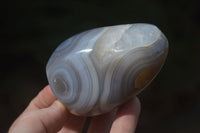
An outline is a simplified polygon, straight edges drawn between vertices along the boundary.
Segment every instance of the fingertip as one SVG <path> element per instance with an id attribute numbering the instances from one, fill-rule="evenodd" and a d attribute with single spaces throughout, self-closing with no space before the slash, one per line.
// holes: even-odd
<path id="1" fill-rule="evenodd" d="M 138 98 L 136 97 L 135 97 L 124 104 L 120 106 L 118 110 L 114 121 L 111 129 L 111 133 L 119 133 L 123 132 L 125 133 L 134 132 L 136 128 L 137 123 L 141 108 L 140 102 Z"/>
<path id="2" fill-rule="evenodd" d="M 54 110 L 63 114 L 67 114 L 68 111 L 67 108 L 64 106 L 65 105 L 58 100 L 55 100 L 51 106 L 49 107 L 52 108 Z"/>
<path id="3" fill-rule="evenodd" d="M 45 88 L 44 86 L 44 90 L 43 88 L 38 94 L 30 103 L 26 110 L 27 112 L 27 110 L 40 109 L 49 107 L 57 98 L 56 97 L 51 90 L 50 86 L 48 84 Z"/>
<path id="4" fill-rule="evenodd" d="M 127 114 L 125 115 L 132 114 L 133 114 L 137 116 L 139 115 L 141 108 L 141 104 L 138 98 L 136 97 L 134 97 L 134 98 L 128 101 L 124 104 L 120 106 L 117 112 L 117 117 L 121 117 L 119 116 L 123 115 Z"/>
<path id="5" fill-rule="evenodd" d="M 41 123 L 45 126 L 42 126 L 46 128 L 48 132 L 58 132 L 63 126 L 67 119 L 69 113 L 66 107 L 58 100 L 54 101 L 53 103 L 50 107 L 46 108 L 45 108 L 41 110 L 40 111 L 39 117 L 42 118 L 41 121 Z"/>
<path id="6" fill-rule="evenodd" d="M 50 87 L 50 85 L 46 85 L 43 90 L 40 91 L 39 95 L 42 95 L 43 97 L 47 97 L 48 100 L 50 96 L 51 99 L 57 99 L 55 95 L 53 93 Z"/>
<path id="7" fill-rule="evenodd" d="M 112 111 L 105 114 L 100 115 L 92 117 L 89 128 L 88 129 L 88 133 L 103 133 L 101 132 L 107 133 L 109 132 L 115 117 L 117 109 L 116 109 L 112 110 Z"/>

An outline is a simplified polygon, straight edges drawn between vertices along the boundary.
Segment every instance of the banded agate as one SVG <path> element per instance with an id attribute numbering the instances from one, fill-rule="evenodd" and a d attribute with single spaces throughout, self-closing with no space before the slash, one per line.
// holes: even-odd
<path id="1" fill-rule="evenodd" d="M 46 67 L 47 77 L 51 88 L 56 97 L 74 114 L 78 115 L 91 116 L 101 114 L 110 111 L 136 95 L 150 83 L 159 72 L 163 65 L 167 56 L 168 48 L 168 42 L 165 36 L 156 26 L 149 24 L 144 24 L 141 23 L 137 24 L 132 24 L 112 26 L 92 29 L 73 36 L 62 43 L 55 50 L 50 58 Z"/>

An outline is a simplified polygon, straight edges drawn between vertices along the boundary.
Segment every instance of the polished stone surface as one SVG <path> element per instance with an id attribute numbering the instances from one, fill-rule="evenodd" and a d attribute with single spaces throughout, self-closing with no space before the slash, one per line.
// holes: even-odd
<path id="1" fill-rule="evenodd" d="M 149 24 L 144 24 L 131 24 L 105 27 L 89 30 L 73 36 L 59 45 L 50 58 L 46 67 L 48 80 L 52 90 L 58 99 L 63 102 L 66 106 L 73 114 L 90 116 L 108 112 L 137 94 L 149 84 L 158 73 L 162 67 L 167 56 L 168 48 L 168 43 L 167 39 L 161 31 L 156 26 Z"/>

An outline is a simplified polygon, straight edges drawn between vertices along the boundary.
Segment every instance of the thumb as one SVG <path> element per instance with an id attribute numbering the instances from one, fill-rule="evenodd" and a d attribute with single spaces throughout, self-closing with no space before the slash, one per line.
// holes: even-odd
<path id="1" fill-rule="evenodd" d="M 54 133 L 59 131 L 63 126 L 66 121 L 68 114 L 69 114 L 67 109 L 65 107 L 60 101 L 56 100 L 57 101 L 54 101 L 52 105 L 47 108 L 40 109 L 23 113 L 10 128 L 9 133 L 19 133 L 17 132 L 24 133 L 46 133 Z"/>
<path id="2" fill-rule="evenodd" d="M 43 129 L 48 133 L 54 133 L 59 131 L 63 126 L 67 119 L 68 111 L 66 108 L 60 101 L 56 100 L 50 107 L 39 110 L 38 111 L 38 116 L 41 123 Z"/>

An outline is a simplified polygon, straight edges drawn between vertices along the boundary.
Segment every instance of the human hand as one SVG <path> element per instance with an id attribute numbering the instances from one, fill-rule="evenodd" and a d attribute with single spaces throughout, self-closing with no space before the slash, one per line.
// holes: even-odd
<path id="1" fill-rule="evenodd" d="M 49 86 L 46 86 L 30 103 L 23 113 L 18 117 L 9 129 L 9 133 L 57 133 L 55 132 L 64 133 L 79 133 L 82 131 L 85 121 L 86 117 L 80 116 L 76 116 L 70 113 L 64 105 L 59 101 L 57 99 L 52 92 Z M 121 106 L 118 109 L 106 114 L 101 115 L 92 117 L 88 130 L 88 133 L 108 133 L 106 132 L 115 133 L 134 133 L 137 123 L 140 111 L 140 103 L 138 98 L 134 98 Z"/>

